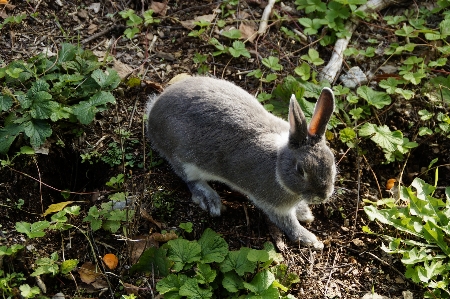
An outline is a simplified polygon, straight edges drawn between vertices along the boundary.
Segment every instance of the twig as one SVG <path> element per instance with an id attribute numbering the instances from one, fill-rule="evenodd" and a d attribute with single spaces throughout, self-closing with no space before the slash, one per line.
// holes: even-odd
<path id="1" fill-rule="evenodd" d="M 327 294 L 327 292 L 330 281 L 333 273 L 335 269 L 336 260 L 339 253 L 339 251 L 337 251 L 335 255 L 333 260 L 333 264 L 329 274 L 327 282 L 325 288 L 325 297 Z"/>
<path id="2" fill-rule="evenodd" d="M 264 10 L 259 27 L 258 32 L 259 35 L 263 35 L 266 31 L 267 30 L 269 17 L 274 5 L 276 0 L 269 0 L 268 4 L 267 5 Z"/>
<path id="3" fill-rule="evenodd" d="M 343 61 L 343 53 L 345 49 L 346 49 L 354 31 L 359 24 L 360 20 L 356 18 L 353 18 L 346 23 L 344 31 L 348 33 L 346 37 L 337 40 L 334 48 L 332 56 L 326 67 L 324 67 L 319 75 L 319 80 L 327 80 L 330 82 L 334 82 L 338 73 L 341 69 Z M 357 11 L 368 13 L 381 10 L 392 4 L 397 4 L 402 1 L 396 0 L 370 0 L 365 4 L 358 8 Z"/>
<path id="4" fill-rule="evenodd" d="M 111 26 L 106 29 L 91 36 L 81 41 L 81 44 L 86 44 L 92 41 L 93 40 L 98 38 L 109 33 L 110 32 L 118 28 L 120 26 L 118 25 L 114 25 L 116 26 Z"/>

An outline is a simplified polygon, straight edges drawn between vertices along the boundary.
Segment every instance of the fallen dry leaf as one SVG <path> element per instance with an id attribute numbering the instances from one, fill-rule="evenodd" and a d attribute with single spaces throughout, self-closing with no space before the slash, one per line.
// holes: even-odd
<path id="1" fill-rule="evenodd" d="M 131 261 L 131 265 L 137 263 L 143 252 L 147 249 L 153 247 L 159 247 L 159 243 L 158 242 L 154 240 L 152 236 L 147 235 L 143 236 L 142 235 L 138 236 L 132 237 L 133 242 L 129 242 L 130 246 L 131 258 L 130 256 Z"/>
<path id="2" fill-rule="evenodd" d="M 142 81 L 149 87 L 153 89 L 159 91 L 157 92 L 162 92 L 164 90 L 163 86 L 159 83 L 147 80 Z M 148 218 L 147 220 L 149 220 Z"/>
<path id="3" fill-rule="evenodd" d="M 133 71 L 132 67 L 118 60 L 114 59 L 113 69 L 116 70 L 116 71 L 121 79 L 127 78 Z"/>
<path id="4" fill-rule="evenodd" d="M 96 24 L 90 24 L 88 28 L 88 34 L 91 35 L 96 31 L 97 31 L 98 27 Z"/>
<path id="5" fill-rule="evenodd" d="M 152 1 L 150 7 L 154 12 L 154 13 L 158 14 L 162 16 L 165 16 L 167 11 L 167 3 L 164 3 Z"/>
<path id="6" fill-rule="evenodd" d="M 256 31 L 252 26 L 241 23 L 239 27 L 240 33 L 241 31 L 242 38 L 251 42 L 253 42 L 257 35 L 257 33 Z"/>
<path id="7" fill-rule="evenodd" d="M 154 240 L 160 242 L 166 242 L 172 240 L 179 238 L 178 237 L 175 232 L 171 231 L 164 234 L 159 233 L 155 233 L 151 235 Z"/>
<path id="8" fill-rule="evenodd" d="M 109 254 L 105 254 L 105 257 L 104 255 L 103 260 L 105 264 L 109 269 L 114 270 L 117 266 L 119 261 L 116 255 L 111 253 L 107 253 Z"/>
<path id="9" fill-rule="evenodd" d="M 128 295 L 133 294 L 137 296 L 139 292 L 139 287 L 133 285 L 128 283 L 123 283 L 123 285 Z"/>
<path id="10" fill-rule="evenodd" d="M 93 3 L 86 8 L 94 11 L 94 13 L 98 13 L 100 10 L 100 3 Z"/>
<path id="11" fill-rule="evenodd" d="M 90 284 L 96 280 L 96 279 L 102 275 L 102 274 L 99 269 L 95 265 L 90 262 L 85 262 L 78 270 L 78 272 L 82 281 L 88 284 Z"/>
<path id="12" fill-rule="evenodd" d="M 168 85 L 169 85 L 173 84 L 177 82 L 185 79 L 191 77 L 189 74 L 185 73 L 181 73 L 177 75 L 171 79 L 168 83 Z"/>
<path id="13" fill-rule="evenodd" d="M 153 219 L 153 218 L 145 209 L 141 207 L 140 210 L 140 215 L 145 219 L 150 222 L 154 224 L 161 230 L 162 228 L 162 224 L 159 222 Z M 150 81 L 145 81 L 146 84 L 149 85 L 160 92 L 164 91 L 163 90 L 163 87 L 158 83 Z"/>
<path id="14" fill-rule="evenodd" d="M 208 14 L 210 15 L 206 15 L 198 16 L 192 20 L 182 21 L 180 22 L 182 26 L 186 28 L 191 30 L 196 26 L 195 23 L 195 22 L 202 21 L 212 22 L 214 19 L 216 15 L 217 14 Z"/>

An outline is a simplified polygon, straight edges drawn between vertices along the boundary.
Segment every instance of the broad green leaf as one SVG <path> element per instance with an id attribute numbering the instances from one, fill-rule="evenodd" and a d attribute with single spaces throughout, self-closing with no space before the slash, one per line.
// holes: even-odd
<path id="1" fill-rule="evenodd" d="M 210 288 L 206 289 L 200 288 L 196 279 L 191 278 L 187 278 L 187 279 L 184 284 L 180 287 L 179 292 L 180 296 L 186 296 L 187 298 L 198 299 L 208 299 L 212 298 L 212 293 Z"/>
<path id="2" fill-rule="evenodd" d="M 296 67 L 294 71 L 295 71 L 296 74 L 301 77 L 301 79 L 305 81 L 309 80 L 311 71 L 310 68 L 310 67 L 306 62 L 302 62 L 302 63 L 300 66 Z"/>
<path id="3" fill-rule="evenodd" d="M 201 246 L 195 241 L 190 241 L 183 239 L 174 239 L 176 240 L 171 240 L 167 243 L 169 246 L 168 254 L 168 258 L 175 263 L 173 267 L 174 271 L 181 271 L 185 265 L 191 263 L 199 261 L 201 258 Z"/>
<path id="4" fill-rule="evenodd" d="M 115 104 L 115 98 L 110 92 L 100 91 L 95 94 L 87 101 L 81 101 L 78 105 L 74 105 L 73 112 L 77 117 L 81 124 L 88 124 L 94 120 L 95 114 L 99 111 L 99 107 L 102 107 L 109 103 Z"/>
<path id="5" fill-rule="evenodd" d="M 31 287 L 27 284 L 23 284 L 19 286 L 20 294 L 23 298 L 34 298 L 35 296 L 40 294 L 40 290 L 39 287 L 35 286 Z"/>
<path id="6" fill-rule="evenodd" d="M 429 258 L 427 253 L 424 248 L 419 249 L 415 247 L 414 247 L 408 252 L 406 252 L 401 260 L 403 264 L 414 264 L 418 263 L 423 262 L 431 258 L 432 257 Z"/>
<path id="7" fill-rule="evenodd" d="M 228 245 L 226 241 L 218 234 L 209 228 L 207 228 L 203 233 L 201 237 L 198 241 L 198 243 L 201 247 L 201 253 L 202 257 L 201 261 L 204 263 L 213 263 L 211 262 L 221 263 L 225 258 L 228 252 Z"/>
<path id="8" fill-rule="evenodd" d="M 423 71 L 419 71 L 417 72 L 408 72 L 403 75 L 403 77 L 404 79 L 409 81 L 415 85 L 416 85 L 420 84 L 422 79 L 426 77 L 428 75 Z"/>
<path id="9" fill-rule="evenodd" d="M 116 233 L 120 228 L 121 227 L 121 223 L 120 221 L 112 220 L 104 220 L 102 223 L 102 228 L 105 230 L 113 232 L 111 233 Z"/>
<path id="10" fill-rule="evenodd" d="M 269 254 L 267 251 L 263 250 L 250 249 L 250 250 L 247 256 L 248 260 L 249 260 L 253 262 L 260 262 L 264 263 L 268 261 L 269 259 Z"/>
<path id="11" fill-rule="evenodd" d="M 256 263 L 252 262 L 247 259 L 248 252 L 250 251 L 250 248 L 245 247 L 241 247 L 239 251 L 230 251 L 224 261 L 220 264 L 220 268 L 221 272 L 225 273 L 234 270 L 238 275 L 243 276 L 245 272 L 252 273 L 256 267 Z"/>
<path id="12" fill-rule="evenodd" d="M 324 62 L 324 60 L 319 57 L 319 55 L 318 51 L 312 48 L 311 47 L 308 51 L 308 55 L 302 55 L 301 58 L 302 59 L 314 64 L 315 66 L 322 65 Z"/>
<path id="13" fill-rule="evenodd" d="M 188 279 L 186 275 L 181 274 L 179 275 L 173 274 L 169 274 L 159 281 L 157 282 L 156 286 L 156 290 L 161 294 L 165 294 L 171 292 L 178 292 L 180 288 L 185 282 Z"/>
<path id="14" fill-rule="evenodd" d="M 111 90 L 118 86 L 120 82 L 120 78 L 115 70 L 109 69 L 108 69 L 106 73 L 101 70 L 97 69 L 98 70 L 93 71 L 91 75 L 91 76 L 104 91 L 106 89 Z"/>
<path id="15" fill-rule="evenodd" d="M 304 9 L 306 14 L 309 14 L 315 11 L 321 12 L 325 12 L 327 9 L 326 5 L 323 1 L 319 0 L 295 0 L 295 4 L 299 5 L 297 7 L 298 10 Z"/>
<path id="16" fill-rule="evenodd" d="M 211 267 L 209 264 L 205 264 L 199 263 L 195 271 L 196 273 L 196 278 L 199 284 L 208 284 L 212 282 L 213 282 L 216 277 L 216 271 L 211 269 Z"/>
<path id="17" fill-rule="evenodd" d="M 445 234 L 442 230 L 442 229 L 432 222 L 428 222 L 423 225 L 423 234 L 427 241 L 429 242 L 436 243 L 447 256 L 450 256 L 450 249 L 446 242 L 444 238 Z"/>
<path id="18" fill-rule="evenodd" d="M 397 149 L 397 145 L 403 144 L 403 136 L 400 131 L 396 131 L 392 132 L 386 125 L 380 126 L 370 123 L 366 123 L 359 129 L 359 135 L 363 137 L 368 137 L 377 144 L 383 149 L 389 152 L 393 152 Z"/>
<path id="19" fill-rule="evenodd" d="M 0 128 L 0 154 L 6 154 L 8 151 L 11 145 L 15 139 L 20 133 L 24 131 L 24 127 L 23 126 L 18 124 L 13 123 L 7 125 L 3 128 Z"/>
<path id="20" fill-rule="evenodd" d="M 78 48 L 73 44 L 67 43 L 63 43 L 58 53 L 58 63 L 60 63 L 60 64 L 67 61 L 72 61 L 74 58 L 76 54 L 76 52 Z"/>
<path id="21" fill-rule="evenodd" d="M 172 262 L 167 259 L 167 249 L 161 248 L 151 247 L 144 251 L 140 257 L 138 262 L 130 268 L 131 273 L 140 272 L 153 273 L 160 277 L 165 277 L 170 274 L 170 269 Z"/>
<path id="22" fill-rule="evenodd" d="M 319 29 L 323 26 L 323 22 L 325 22 L 321 19 L 316 19 L 318 18 L 313 19 L 307 18 L 300 18 L 298 20 L 301 25 L 305 27 L 304 32 L 305 34 L 309 35 L 313 35 L 318 33 L 318 29 Z"/>
<path id="23" fill-rule="evenodd" d="M 22 249 L 24 248 L 24 246 L 19 244 L 14 244 L 10 247 L 8 247 L 4 245 L 2 246 L 0 246 L 0 256 L 7 255 L 12 255 L 16 253 Z"/>
<path id="24" fill-rule="evenodd" d="M 5 111 L 9 110 L 12 106 L 13 104 L 13 100 L 10 96 L 2 94 L 0 94 L 0 111 Z"/>
<path id="25" fill-rule="evenodd" d="M 378 109 L 382 109 L 385 105 L 390 105 L 391 101 L 391 99 L 389 95 L 384 92 L 381 92 L 375 91 L 371 88 L 367 86 L 359 86 L 357 90 L 357 94 L 367 101 L 370 105 L 374 106 Z"/>
<path id="26" fill-rule="evenodd" d="M 67 274 L 72 271 L 77 267 L 78 261 L 77 259 L 68 259 L 70 260 L 66 260 L 61 263 L 61 273 L 63 274 Z"/>
<path id="27" fill-rule="evenodd" d="M 269 288 L 275 280 L 274 274 L 268 270 L 266 268 L 264 271 L 258 272 L 250 283 L 245 282 L 243 283 L 245 288 L 251 292 L 256 294 L 259 295 L 265 291 L 269 289 Z"/>
<path id="28" fill-rule="evenodd" d="M 23 123 L 22 125 L 24 129 L 25 134 L 30 138 L 30 143 L 33 147 L 37 148 L 44 144 L 45 140 L 52 135 L 52 130 L 50 126 L 46 121 L 40 120 L 31 120 Z"/>
<path id="29" fill-rule="evenodd" d="M 243 284 L 244 280 L 238 275 L 233 271 L 232 271 L 225 273 L 222 282 L 222 286 L 228 291 L 232 293 L 238 292 L 239 290 L 244 288 Z"/>

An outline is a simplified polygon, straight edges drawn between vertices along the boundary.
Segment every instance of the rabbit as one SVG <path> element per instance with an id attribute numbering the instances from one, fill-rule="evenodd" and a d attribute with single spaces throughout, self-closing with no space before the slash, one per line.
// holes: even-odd
<path id="1" fill-rule="evenodd" d="M 334 156 L 324 138 L 327 124 L 334 110 L 334 96 L 331 89 L 324 87 L 318 100 L 309 127 L 301 109 L 293 94 L 290 100 L 288 122 L 266 111 L 257 99 L 238 86 L 225 80 L 208 77 L 191 77 L 170 85 L 160 96 L 149 100 L 147 107 L 147 133 L 151 146 L 170 163 L 173 169 L 186 183 L 192 195 L 192 200 L 213 216 L 219 216 L 223 208 L 219 194 L 208 185 L 208 181 L 220 182 L 245 195 L 259 208 L 293 241 L 298 241 L 317 250 L 323 249 L 323 243 L 312 233 L 300 225 L 299 221 L 308 223 L 315 220 L 307 204 L 319 204 L 327 201 L 333 193 L 336 170 Z"/>

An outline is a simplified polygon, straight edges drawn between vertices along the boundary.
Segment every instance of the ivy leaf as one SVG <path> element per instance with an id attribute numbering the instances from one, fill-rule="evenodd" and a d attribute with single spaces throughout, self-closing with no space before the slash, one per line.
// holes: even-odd
<path id="1" fill-rule="evenodd" d="M 9 110 L 12 106 L 13 104 L 13 100 L 10 96 L 2 94 L 0 94 L 0 111 L 5 111 Z"/>
<path id="2" fill-rule="evenodd" d="M 374 91 L 373 89 L 367 86 L 362 86 L 357 89 L 357 94 L 367 101 L 370 105 L 374 106 L 378 109 L 382 109 L 385 105 L 390 105 L 391 101 L 390 97 L 387 93 L 383 92 Z"/>
<path id="3" fill-rule="evenodd" d="M 206 263 L 210 263 L 214 262 L 221 263 L 225 258 L 228 253 L 228 245 L 226 241 L 218 234 L 209 228 L 207 228 L 204 232 L 201 237 L 198 241 L 198 243 L 201 247 L 202 262 Z"/>
<path id="4" fill-rule="evenodd" d="M 249 58 L 251 57 L 250 54 L 246 48 L 244 43 L 240 41 L 234 41 L 231 47 L 228 49 L 231 55 L 236 58 L 240 56 L 243 56 Z"/>
<path id="5" fill-rule="evenodd" d="M 195 241 L 190 241 L 183 239 L 176 239 L 174 240 L 170 240 L 167 244 L 169 245 L 168 258 L 175 263 L 173 269 L 178 272 L 182 270 L 185 265 L 191 263 L 199 261 L 201 258 L 201 246 Z"/>
<path id="6" fill-rule="evenodd" d="M 380 126 L 370 123 L 366 123 L 359 129 L 359 135 L 363 137 L 368 137 L 377 144 L 383 149 L 389 152 L 393 152 L 397 149 L 397 145 L 403 144 L 403 135 L 400 131 L 396 131 L 392 132 L 386 125 Z"/>
<path id="7" fill-rule="evenodd" d="M 235 270 L 238 275 L 243 276 L 245 272 L 252 273 L 256 267 L 256 263 L 248 260 L 247 256 L 251 248 L 243 247 L 238 251 L 230 251 L 224 261 L 220 264 L 220 268 L 221 272 L 225 273 L 230 271 Z"/>
<path id="8" fill-rule="evenodd" d="M 46 121 L 40 120 L 31 120 L 24 122 L 22 125 L 24 129 L 25 134 L 30 138 L 30 143 L 33 147 L 37 148 L 39 147 L 45 142 L 46 138 L 51 136 L 52 134 L 52 130 L 50 126 Z"/>

